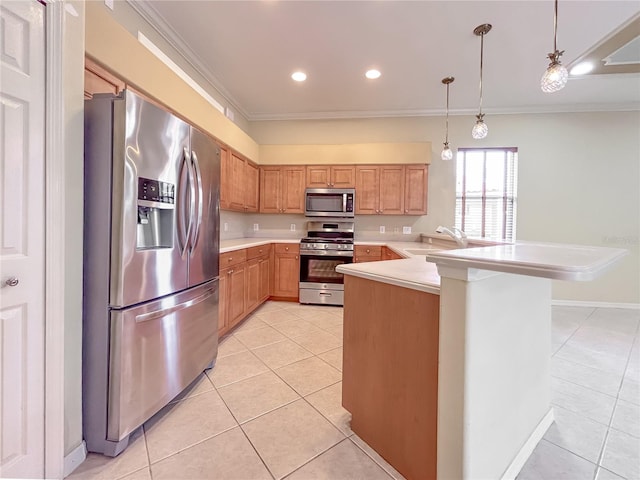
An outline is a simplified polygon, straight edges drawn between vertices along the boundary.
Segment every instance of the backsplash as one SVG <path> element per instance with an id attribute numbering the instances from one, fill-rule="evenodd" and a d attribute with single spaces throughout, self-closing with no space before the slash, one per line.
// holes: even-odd
<path id="1" fill-rule="evenodd" d="M 300 214 L 246 214 L 234 212 L 221 211 L 221 240 L 258 237 L 265 238 L 301 238 L 305 236 L 309 219 Z M 426 216 L 392 216 L 363 215 L 355 217 L 355 240 L 390 241 L 420 241 L 420 233 L 432 233 L 426 224 Z M 404 227 L 408 227 L 412 230 L 410 234 L 403 234 Z M 384 227 L 384 233 L 380 233 L 380 226 Z M 349 221 L 349 219 L 342 219 L 342 221 Z M 227 230 L 223 227 L 227 223 Z"/>

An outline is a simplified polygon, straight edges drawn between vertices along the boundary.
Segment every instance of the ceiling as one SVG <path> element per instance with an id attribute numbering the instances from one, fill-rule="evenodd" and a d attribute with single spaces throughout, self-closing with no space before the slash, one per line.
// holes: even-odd
<path id="1" fill-rule="evenodd" d="M 450 110 L 452 114 L 478 113 L 479 94 L 480 37 L 473 35 L 473 28 L 485 22 L 494 26 L 484 39 L 483 111 L 489 113 L 511 113 L 640 109 L 640 64 L 636 63 L 629 73 L 599 74 L 570 79 L 564 90 L 551 94 L 542 93 L 538 82 L 548 63 L 547 55 L 553 48 L 553 22 L 554 4 L 553 0 L 467 1 L 278 1 L 131 1 L 132 6 L 157 26 L 161 34 L 175 46 L 247 120 L 434 115 L 444 114 L 446 89 L 441 80 L 448 75 L 456 77 L 450 88 Z M 568 66 L 594 50 L 607 57 L 624 45 L 605 45 L 622 30 L 635 39 L 640 33 L 640 1 L 563 0 L 558 3 L 558 50 L 566 50 L 561 62 Z M 296 83 L 289 76 L 298 68 L 308 74 L 306 82 Z M 367 80 L 363 73 L 370 68 L 378 68 L 383 74 L 378 80 Z M 632 58 L 640 42 L 626 47 Z"/>

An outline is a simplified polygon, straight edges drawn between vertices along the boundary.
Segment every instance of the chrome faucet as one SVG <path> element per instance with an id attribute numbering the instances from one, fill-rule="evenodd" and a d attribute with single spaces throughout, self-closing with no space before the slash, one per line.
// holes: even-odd
<path id="1" fill-rule="evenodd" d="M 449 235 L 453 239 L 454 239 L 456 243 L 459 247 L 466 248 L 468 244 L 467 236 L 464 231 L 461 230 L 456 227 L 452 227 L 454 231 L 453 231 L 448 228 L 439 225 L 436 229 L 436 233 L 443 233 Z"/>

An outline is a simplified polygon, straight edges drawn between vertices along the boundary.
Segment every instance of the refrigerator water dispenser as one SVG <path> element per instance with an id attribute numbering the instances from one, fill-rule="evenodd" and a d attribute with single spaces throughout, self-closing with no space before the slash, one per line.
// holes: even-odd
<path id="1" fill-rule="evenodd" d="M 170 183 L 139 177 L 138 182 L 137 243 L 137 249 L 173 248 L 174 217 L 175 205 L 175 186 Z"/>

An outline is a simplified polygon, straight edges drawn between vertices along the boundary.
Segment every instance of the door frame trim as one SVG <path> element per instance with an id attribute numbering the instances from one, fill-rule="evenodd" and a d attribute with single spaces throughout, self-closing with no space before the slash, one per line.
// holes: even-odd
<path id="1" fill-rule="evenodd" d="M 45 83 L 45 270 L 45 324 L 45 357 L 44 470 L 45 478 L 62 478 L 64 466 L 64 414 L 65 290 L 65 163 L 64 159 L 65 139 L 64 76 L 63 63 L 64 23 L 64 2 L 47 2 L 45 9 L 45 60 L 46 64 Z"/>

